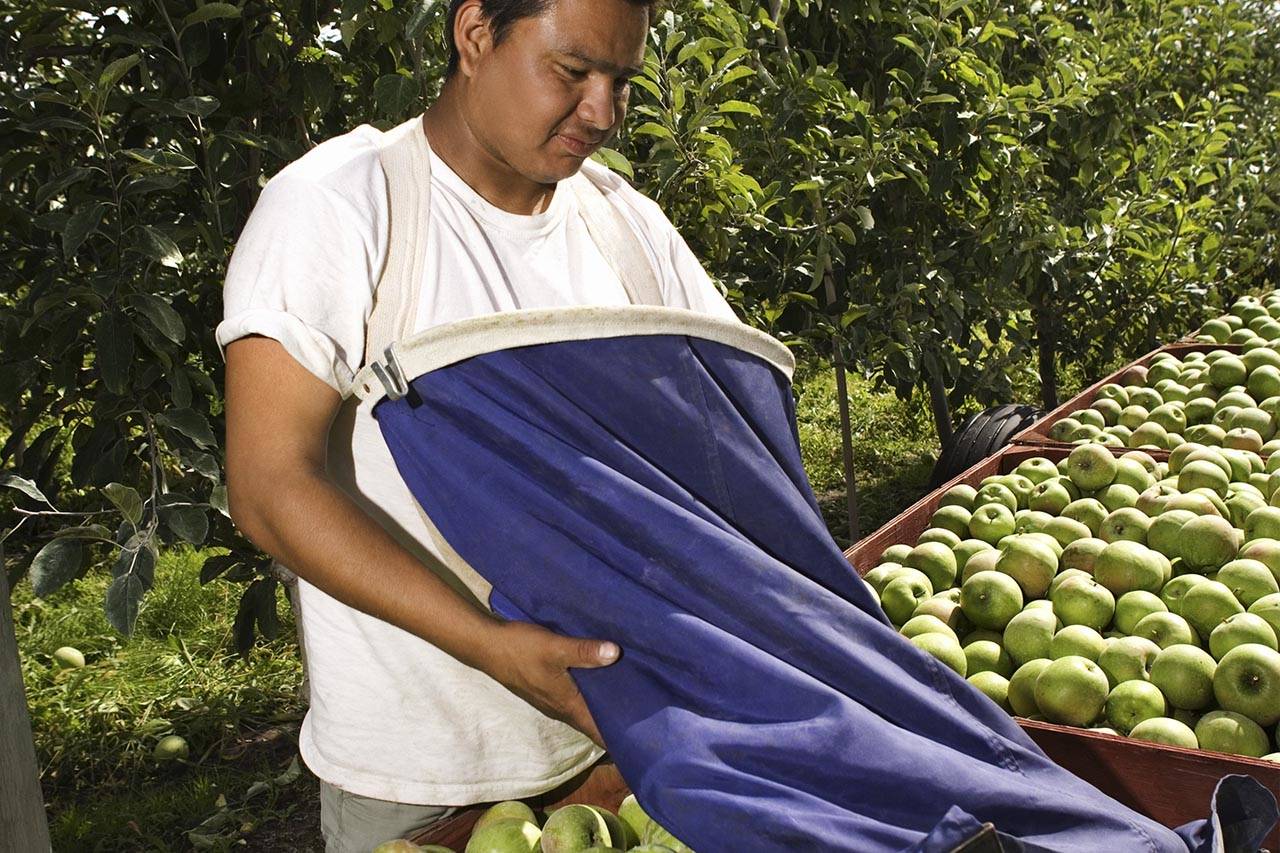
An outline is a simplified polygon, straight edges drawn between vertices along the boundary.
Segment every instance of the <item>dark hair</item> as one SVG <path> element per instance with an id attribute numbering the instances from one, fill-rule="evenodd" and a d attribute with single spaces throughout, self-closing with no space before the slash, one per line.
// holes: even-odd
<path id="1" fill-rule="evenodd" d="M 480 0 L 482 14 L 488 21 L 495 46 L 502 43 L 513 25 L 520 19 L 539 16 L 546 11 L 552 0 Z M 457 11 L 465 0 L 451 0 L 445 24 L 445 37 L 449 52 L 446 79 L 453 76 L 458 66 L 459 57 L 453 34 Z M 648 7 L 651 21 L 655 9 L 663 0 L 628 0 L 634 5 Z"/>

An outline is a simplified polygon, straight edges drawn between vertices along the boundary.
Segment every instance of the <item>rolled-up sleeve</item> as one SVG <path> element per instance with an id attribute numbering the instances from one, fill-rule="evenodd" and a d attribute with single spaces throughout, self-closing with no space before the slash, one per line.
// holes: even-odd
<path id="1" fill-rule="evenodd" d="M 300 365 L 345 396 L 363 359 L 365 333 L 381 259 L 378 244 L 377 210 L 362 209 L 332 188 L 286 169 L 266 184 L 229 262 L 224 289 L 224 313 L 215 335 L 221 352 L 234 340 L 250 335 L 262 335 L 277 340 Z"/>

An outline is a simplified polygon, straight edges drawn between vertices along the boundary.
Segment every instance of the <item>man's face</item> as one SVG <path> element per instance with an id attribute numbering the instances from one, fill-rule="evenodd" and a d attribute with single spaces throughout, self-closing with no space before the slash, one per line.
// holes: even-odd
<path id="1" fill-rule="evenodd" d="M 529 180 L 543 184 L 551 184 L 575 174 L 583 161 L 615 135 L 624 118 L 630 87 L 628 81 L 642 66 L 648 26 L 647 8 L 623 0 L 552 0 L 544 14 L 518 20 L 508 31 L 501 44 L 482 53 L 470 69 L 467 123 L 489 154 Z"/>

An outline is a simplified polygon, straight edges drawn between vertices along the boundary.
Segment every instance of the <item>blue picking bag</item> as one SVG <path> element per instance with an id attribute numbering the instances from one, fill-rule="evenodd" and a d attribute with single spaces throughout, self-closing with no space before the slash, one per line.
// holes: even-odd
<path id="1" fill-rule="evenodd" d="M 1006 713 L 960 677 L 899 635 L 828 533 L 802 467 L 788 372 L 754 350 L 733 345 L 725 335 L 608 333 L 506 348 L 500 328 L 491 326 L 487 338 L 465 355 L 406 378 L 407 394 L 378 402 L 373 412 L 404 481 L 448 544 L 494 588 L 489 603 L 502 617 L 530 621 L 562 634 L 616 640 L 624 654 L 614 666 L 573 672 L 615 763 L 646 811 L 699 853 L 773 851 L 951 851 L 990 821 L 1011 851 L 1206 851 L 1256 848 L 1277 816 L 1274 798 L 1248 777 L 1227 777 L 1215 798 L 1249 806 L 1173 831 L 1137 814 L 1050 761 Z"/>

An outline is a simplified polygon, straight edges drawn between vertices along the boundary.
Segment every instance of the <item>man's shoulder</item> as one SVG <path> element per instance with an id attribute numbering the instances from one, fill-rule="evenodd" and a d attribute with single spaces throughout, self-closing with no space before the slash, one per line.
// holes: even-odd
<path id="1" fill-rule="evenodd" d="M 325 140 L 285 166 L 267 184 L 286 185 L 292 188 L 306 187 L 331 192 L 360 208 L 366 208 L 384 194 L 385 178 L 379 158 L 379 146 L 383 133 L 373 126 L 365 124 L 345 133 Z"/>
<path id="2" fill-rule="evenodd" d="M 622 175 L 595 160 L 589 159 L 583 162 L 580 171 L 590 182 L 602 191 L 610 201 L 639 218 L 646 228 L 663 231 L 675 228 L 657 203 L 639 191 Z"/>

